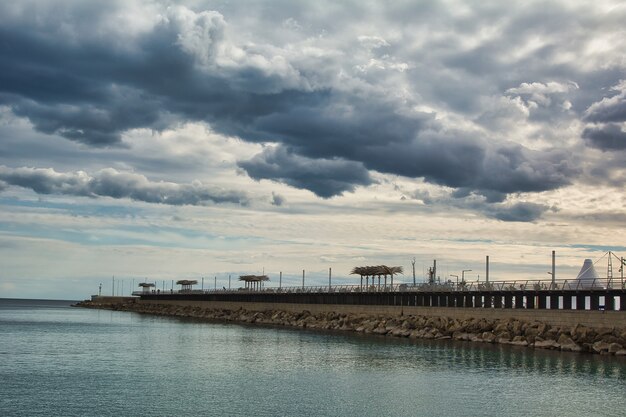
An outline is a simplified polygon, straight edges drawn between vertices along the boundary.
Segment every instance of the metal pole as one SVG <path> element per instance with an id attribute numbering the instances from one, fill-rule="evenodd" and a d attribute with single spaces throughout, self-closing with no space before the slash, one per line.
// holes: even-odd
<path id="1" fill-rule="evenodd" d="M 552 251 L 552 289 L 554 289 L 556 285 L 556 252 L 554 251 Z"/>
<path id="2" fill-rule="evenodd" d="M 115 279 L 113 275 L 112 280 L 112 296 L 115 296 Z"/>
<path id="3" fill-rule="evenodd" d="M 282 270 L 279 274 L 279 290 L 282 286 Z"/>
<path id="4" fill-rule="evenodd" d="M 217 284 L 216 285 L 217 278 L 215 275 L 214 282 L 214 290 L 216 290 Z"/>
<path id="5" fill-rule="evenodd" d="M 132 279 L 131 296 L 133 292 L 133 289 L 135 288 L 134 285 L 134 279 Z"/>
<path id="6" fill-rule="evenodd" d="M 202 281 L 201 286 L 202 292 L 204 289 L 204 277 L 202 277 Z"/>
<path id="7" fill-rule="evenodd" d="M 229 291 L 231 288 L 231 276 L 229 273 Z"/>
<path id="8" fill-rule="evenodd" d="M 331 289 L 331 274 L 332 270 L 333 269 L 329 268 L 329 293 Z"/>
<path id="9" fill-rule="evenodd" d="M 303 268 L 302 275 L 302 288 L 304 288 L 305 284 L 305 271 Z"/>
<path id="10" fill-rule="evenodd" d="M 626 266 L 626 265 L 624 262 L 624 258 L 623 256 L 619 259 L 623 262 L 622 263 L 619 268 L 620 272 L 621 272 L 622 284 L 622 290 L 624 287 L 624 266 Z"/>
<path id="11" fill-rule="evenodd" d="M 101 282 L 99 285 L 99 291 L 98 295 L 101 296 L 102 284 Z"/>
<path id="12" fill-rule="evenodd" d="M 489 280 L 489 256 L 486 256 L 486 281 L 488 284 Z"/>

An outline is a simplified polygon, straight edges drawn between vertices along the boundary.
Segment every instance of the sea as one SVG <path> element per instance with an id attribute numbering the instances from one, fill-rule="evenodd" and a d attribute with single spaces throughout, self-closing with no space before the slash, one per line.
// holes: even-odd
<path id="1" fill-rule="evenodd" d="M 622 358 L 460 342 L 412 340 L 353 334 L 260 326 L 203 322 L 196 320 L 71 307 L 72 301 L 0 299 L 0 416 L 373 416 L 626 416 L 626 359 Z"/>

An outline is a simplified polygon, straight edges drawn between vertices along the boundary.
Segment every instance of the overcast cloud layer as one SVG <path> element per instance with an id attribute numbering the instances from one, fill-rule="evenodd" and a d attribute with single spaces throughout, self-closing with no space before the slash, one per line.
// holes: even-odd
<path id="1" fill-rule="evenodd" d="M 258 4 L 213 8 L 210 2 L 187 7 L 136 3 L 24 2 L 1 5 L 0 101 L 16 115 L 28 119 L 36 130 L 94 147 L 123 146 L 122 134 L 132 128 L 165 129 L 183 121 L 204 121 L 217 133 L 236 136 L 248 142 L 275 143 L 275 147 L 239 164 L 254 179 L 270 179 L 309 190 L 322 197 L 331 197 L 372 183 L 367 171 L 398 175 L 482 194 L 532 192 L 557 189 L 583 176 L 579 159 L 586 146 L 607 150 L 624 150 L 625 103 L 623 19 L 626 13 L 623 6 L 552 3 L 546 8 L 530 3 L 514 8 L 495 4 L 473 8 L 453 3 L 397 4 L 388 8 L 360 2 L 342 6 L 339 13 L 330 3 Z M 519 132 L 519 123 L 539 126 L 530 137 Z M 589 125 L 575 131 L 554 129 L 567 124 Z M 269 10 L 282 10 L 270 18 Z"/>
<path id="2" fill-rule="evenodd" d="M 418 216 L 441 212 L 498 222 L 538 222 L 547 217 L 556 223 L 579 218 L 619 219 L 626 169 L 626 5 L 617 1 L 483 2 L 476 4 L 459 1 L 353 2 L 243 1 L 112 1 L 102 2 L 26 0 L 0 3 L 0 196 L 22 199 L 32 196 L 74 198 L 77 205 L 86 200 L 148 203 L 156 206 L 222 206 L 248 213 L 260 211 L 313 214 L 328 207 L 376 212 L 382 207 Z M 580 200 L 590 192 L 616 197 L 607 205 L 595 199 Z"/>

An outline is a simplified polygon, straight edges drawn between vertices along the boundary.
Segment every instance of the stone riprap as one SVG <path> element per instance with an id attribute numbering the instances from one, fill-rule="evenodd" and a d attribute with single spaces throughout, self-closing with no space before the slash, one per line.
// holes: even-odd
<path id="1" fill-rule="evenodd" d="M 612 328 L 595 328 L 579 325 L 568 327 L 553 326 L 539 322 L 527 322 L 515 319 L 454 319 L 446 317 L 436 317 L 405 315 L 374 315 L 326 312 L 314 314 L 306 310 L 299 312 L 289 312 L 280 310 L 250 311 L 242 308 L 233 310 L 163 304 L 124 303 L 114 304 L 101 304 L 83 300 L 77 306 L 89 308 L 100 308 L 121 311 L 131 311 L 140 313 L 193 318 L 214 321 L 286 326 L 298 328 L 344 331 L 385 336 L 418 339 L 453 340 L 486 343 L 494 343 L 573 352 L 585 352 L 609 355 L 626 356 L 626 329 Z"/>

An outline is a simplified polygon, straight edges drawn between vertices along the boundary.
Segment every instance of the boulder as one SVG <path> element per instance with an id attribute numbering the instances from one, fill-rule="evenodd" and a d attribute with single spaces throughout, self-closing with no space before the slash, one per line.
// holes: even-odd
<path id="1" fill-rule="evenodd" d="M 546 339 L 548 340 L 535 340 L 534 345 L 535 348 L 548 349 L 558 349 L 561 347 L 560 346 L 555 340 L 551 339 Z"/>
<path id="2" fill-rule="evenodd" d="M 591 346 L 592 351 L 598 353 L 608 353 L 608 351 L 610 346 L 607 342 L 600 341 L 593 343 Z"/>
<path id="3" fill-rule="evenodd" d="M 374 329 L 373 328 L 372 333 L 380 335 L 385 335 L 389 332 L 388 331 L 386 327 L 378 327 Z"/>
<path id="4" fill-rule="evenodd" d="M 609 345 L 608 352 L 612 354 L 616 354 L 619 351 L 623 349 L 623 348 L 620 344 L 616 343 L 610 343 Z"/>
<path id="5" fill-rule="evenodd" d="M 519 346 L 528 346 L 528 341 L 522 336 L 515 336 L 509 343 L 509 344 Z"/>
<path id="6" fill-rule="evenodd" d="M 511 334 L 508 332 L 503 332 L 496 335 L 496 340 L 498 343 L 502 343 L 507 342 L 511 340 Z"/>

